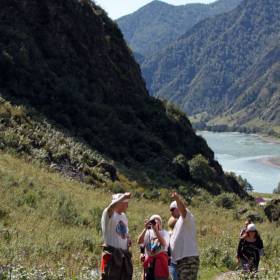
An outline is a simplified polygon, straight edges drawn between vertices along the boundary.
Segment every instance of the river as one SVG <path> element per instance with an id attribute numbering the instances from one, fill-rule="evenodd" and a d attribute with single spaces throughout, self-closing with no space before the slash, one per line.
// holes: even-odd
<path id="1" fill-rule="evenodd" d="M 199 131 L 198 134 L 204 137 L 210 147 L 215 153 L 215 157 L 222 166 L 225 171 L 232 171 L 246 179 L 253 187 L 255 192 L 268 193 L 272 193 L 273 189 L 276 188 L 280 180 L 280 144 L 274 141 L 270 141 L 257 135 L 237 133 L 238 132 L 232 132 L 218 133 L 206 131 Z"/>

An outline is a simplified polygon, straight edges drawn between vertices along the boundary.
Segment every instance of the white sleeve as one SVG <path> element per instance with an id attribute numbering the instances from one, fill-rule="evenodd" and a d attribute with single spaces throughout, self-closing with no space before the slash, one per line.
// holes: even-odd
<path id="1" fill-rule="evenodd" d="M 168 248 L 170 241 L 170 237 L 169 233 L 165 230 L 163 230 L 163 238 L 164 238 L 166 243 L 166 247 L 165 248 L 167 252 Z"/>
<path id="2" fill-rule="evenodd" d="M 189 211 L 190 210 L 186 208 L 187 212 L 185 217 L 183 218 L 181 215 L 182 218 L 184 223 L 189 222 L 192 217 L 192 213 Z"/>
<path id="3" fill-rule="evenodd" d="M 144 237 L 144 242 L 142 243 L 146 248 L 146 246 L 149 242 L 150 241 L 149 238 L 150 233 L 149 230 L 147 230 Z"/>
<path id="4" fill-rule="evenodd" d="M 102 214 L 101 222 L 101 226 L 102 230 L 103 238 L 105 241 L 105 237 L 107 230 L 108 223 L 110 218 L 108 212 L 108 208 L 104 209 L 104 210 Z"/>

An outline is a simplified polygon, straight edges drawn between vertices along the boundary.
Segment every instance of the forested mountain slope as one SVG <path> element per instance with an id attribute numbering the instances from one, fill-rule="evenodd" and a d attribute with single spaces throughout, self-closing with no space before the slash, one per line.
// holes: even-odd
<path id="1" fill-rule="evenodd" d="M 206 20 L 198 24 L 179 39 L 172 45 L 143 63 L 143 72 L 152 95 L 170 100 L 180 105 L 182 109 L 190 115 L 197 115 L 199 120 L 203 115 L 204 123 L 212 119 L 207 125 L 214 125 L 230 126 L 247 131 L 269 130 L 276 134 L 280 132 L 279 127 L 280 116 L 278 107 L 279 101 L 279 74 L 280 2 L 271 0 L 249 0 L 243 2 L 232 12 Z"/>
<path id="2" fill-rule="evenodd" d="M 154 54 L 158 52 L 158 50 L 164 48 L 173 42 L 200 21 L 208 17 L 227 12 L 236 7 L 242 0 L 220 0 L 210 4 L 190 4 L 175 6 L 156 0 L 148 4 L 132 14 L 125 16 L 117 20 L 119 26 L 123 33 L 128 45 L 132 48 L 133 52 L 138 53 L 146 57 Z"/>

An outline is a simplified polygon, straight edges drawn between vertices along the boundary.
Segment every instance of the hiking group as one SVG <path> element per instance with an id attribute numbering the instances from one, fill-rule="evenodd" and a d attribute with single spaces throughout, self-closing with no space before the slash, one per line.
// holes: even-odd
<path id="1" fill-rule="evenodd" d="M 169 231 L 164 230 L 162 219 L 159 215 L 155 214 L 148 219 L 144 221 L 144 228 L 137 238 L 137 242 L 140 247 L 140 259 L 143 265 L 143 269 L 142 280 L 196 280 L 198 276 L 199 264 L 199 257 L 196 239 L 196 230 L 194 216 L 186 206 L 184 201 L 176 192 L 172 192 L 171 197 L 173 200 L 169 208 L 171 216 L 168 222 Z M 129 192 L 124 194 L 113 194 L 111 203 L 103 212 L 101 222 L 104 243 L 101 264 L 101 280 L 131 280 L 133 276 L 132 256 L 129 247 L 131 247 L 131 241 L 128 228 L 128 220 L 125 214 L 131 195 Z M 258 233 L 254 224 L 248 220 L 241 232 L 237 253 L 237 258 L 242 267 L 244 272 L 257 272 L 260 258 L 263 253 L 263 243 Z"/>

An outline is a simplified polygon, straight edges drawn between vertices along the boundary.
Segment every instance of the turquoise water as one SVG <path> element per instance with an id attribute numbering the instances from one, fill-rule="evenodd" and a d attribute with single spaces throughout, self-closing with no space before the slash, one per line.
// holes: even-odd
<path id="1" fill-rule="evenodd" d="M 203 136 L 212 150 L 215 152 L 215 157 L 223 167 L 224 171 L 232 171 L 248 180 L 256 192 L 272 193 L 273 189 L 277 186 L 280 181 L 280 168 L 269 164 L 268 159 L 273 157 L 280 158 L 280 143 L 275 143 L 266 141 L 258 135 L 251 135 L 234 132 L 218 133 L 205 131 L 201 131 L 197 133 Z"/>

